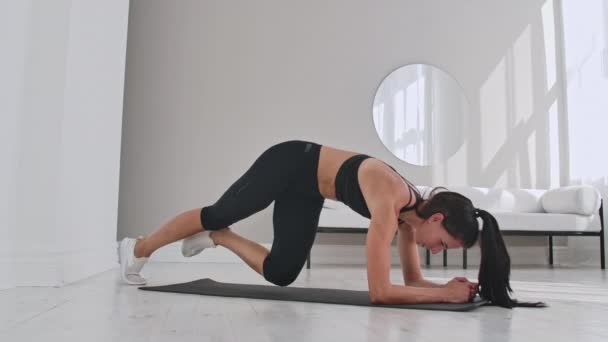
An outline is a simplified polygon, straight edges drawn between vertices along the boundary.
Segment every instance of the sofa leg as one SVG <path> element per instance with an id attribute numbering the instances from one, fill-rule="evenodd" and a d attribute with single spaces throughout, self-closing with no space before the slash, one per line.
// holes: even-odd
<path id="1" fill-rule="evenodd" d="M 549 235 L 549 264 L 552 265 L 553 265 L 553 236 L 551 235 Z"/>
<path id="2" fill-rule="evenodd" d="M 310 263 L 311 256 L 311 252 L 309 252 L 307 258 L 307 269 L 310 269 L 311 267 L 311 261 Z"/>
<path id="3" fill-rule="evenodd" d="M 445 249 L 443 252 L 443 264 L 444 268 L 447 267 L 447 252 Z"/>
<path id="4" fill-rule="evenodd" d="M 605 269 L 605 242 L 604 237 L 605 231 L 604 222 L 603 205 L 603 201 L 602 199 L 601 204 L 599 210 L 599 214 L 601 227 L 600 234 L 600 251 L 601 269 Z"/>
<path id="5" fill-rule="evenodd" d="M 605 269 L 605 246 L 604 233 L 603 229 L 600 233 L 600 253 L 601 265 L 601 269 Z"/>
<path id="6" fill-rule="evenodd" d="M 426 266 L 430 266 L 430 252 L 427 248 L 426 251 Z"/>
<path id="7" fill-rule="evenodd" d="M 467 250 L 465 247 L 463 250 L 463 269 L 467 269 Z"/>

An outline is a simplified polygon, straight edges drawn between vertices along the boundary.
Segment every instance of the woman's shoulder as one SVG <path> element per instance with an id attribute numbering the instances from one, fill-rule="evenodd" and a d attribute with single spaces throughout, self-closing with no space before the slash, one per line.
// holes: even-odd
<path id="1" fill-rule="evenodd" d="M 382 188 L 382 191 L 386 194 L 396 194 L 407 193 L 407 189 L 405 188 L 405 183 L 402 178 L 382 161 L 373 157 L 364 160 L 361 164 L 359 171 L 359 183 L 366 183 L 371 188 Z"/>
<path id="2" fill-rule="evenodd" d="M 410 199 L 411 194 L 406 182 L 393 170 L 382 161 L 375 158 L 369 158 L 361 163 L 359 174 L 359 179 L 360 187 L 365 197 L 370 199 L 371 201 L 380 200 L 394 203 L 395 207 L 399 208 L 406 204 Z"/>
<path id="3" fill-rule="evenodd" d="M 369 157 L 362 162 L 360 166 L 360 179 L 362 175 L 368 182 L 379 183 L 391 185 L 396 185 L 402 183 L 403 178 L 390 167 L 383 161 L 374 157 Z"/>

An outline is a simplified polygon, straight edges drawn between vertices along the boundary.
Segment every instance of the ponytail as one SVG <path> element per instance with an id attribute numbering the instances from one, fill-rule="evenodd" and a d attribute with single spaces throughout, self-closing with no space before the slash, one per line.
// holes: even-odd
<path id="1" fill-rule="evenodd" d="M 546 304 L 542 302 L 520 302 L 510 297 L 512 290 L 509 283 L 510 271 L 510 258 L 505 245 L 496 220 L 493 215 L 486 211 L 481 209 L 475 209 L 475 217 L 482 217 L 483 223 L 480 240 L 481 254 L 481 259 L 478 278 L 480 289 L 480 296 L 488 300 L 494 305 L 500 306 L 505 308 L 522 307 L 546 307 Z"/>

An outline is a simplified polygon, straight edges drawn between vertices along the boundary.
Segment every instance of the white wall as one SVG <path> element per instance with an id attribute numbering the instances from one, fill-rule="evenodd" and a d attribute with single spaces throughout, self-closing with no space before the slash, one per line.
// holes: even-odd
<path id="1" fill-rule="evenodd" d="M 203 1 L 185 0 L 177 2 L 135 0 L 131 3 L 119 215 L 119 237 L 149 234 L 179 212 L 213 203 L 236 180 L 265 148 L 284 139 L 302 139 L 370 154 L 386 161 L 417 185 L 467 185 L 493 187 L 549 188 L 567 180 L 567 163 L 551 169 L 549 138 L 553 132 L 550 118 L 563 116 L 561 75 L 555 62 L 555 47 L 545 42 L 554 38 L 554 19 L 546 4 L 552 0 L 485 1 L 408 0 L 379 1 Z M 467 139 L 462 148 L 444 164 L 419 168 L 399 161 L 388 152 L 377 137 L 372 120 L 372 102 L 378 85 L 388 73 L 402 65 L 421 62 L 438 66 L 455 78 L 463 87 L 473 109 L 464 119 Z M 234 225 L 236 230 L 251 239 L 268 244 L 272 239 L 272 207 Z M 511 254 L 528 256 L 515 262 L 546 264 L 546 238 L 530 237 L 508 237 L 509 245 L 522 248 Z M 363 236 L 320 236 L 315 247 L 325 244 L 363 244 Z M 597 251 L 596 238 L 588 244 Z M 556 245 L 564 245 L 566 239 L 556 239 Z"/>
<path id="2" fill-rule="evenodd" d="M 0 241 L 0 288 L 12 287 L 14 283 L 13 243 L 16 230 L 16 183 L 18 139 L 17 131 L 20 126 L 20 113 L 23 100 L 23 71 L 25 59 L 25 47 L 27 27 L 29 23 L 28 13 L 30 9 L 30 3 L 26 1 L 19 1 L 7 2 L 0 2 L 0 41 L 4 42 L 0 59 L 0 73 L 3 77 L 0 82 L 0 156 L 2 156 L 2 167 L 0 167 L 0 214 L 0 235 L 4 237 Z"/>
<path id="3" fill-rule="evenodd" d="M 116 238 L 119 171 L 125 62 L 128 19 L 128 1 L 74 1 L 11 1 L 2 3 L 1 20 L 7 44 L 1 66 L 8 76 L 0 81 L 2 92 L 8 101 L 2 101 L 2 156 L 2 193 L 8 196 L 2 203 L 2 234 L 10 238 L 2 240 L 2 274 L 9 274 L 0 281 L 0 286 L 43 285 L 59 285 L 86 277 L 116 266 Z"/>

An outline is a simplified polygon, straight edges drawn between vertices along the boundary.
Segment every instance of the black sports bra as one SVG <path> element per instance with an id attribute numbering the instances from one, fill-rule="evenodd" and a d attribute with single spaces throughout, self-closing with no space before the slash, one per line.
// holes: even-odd
<path id="1" fill-rule="evenodd" d="M 363 154 L 358 154 L 347 159 L 340 167 L 337 173 L 335 181 L 335 187 L 336 197 L 338 201 L 342 202 L 361 215 L 371 219 L 371 213 L 370 213 L 361 190 L 357 175 L 359 167 L 364 160 L 373 157 Z M 419 192 L 412 190 L 412 184 L 400 175 L 408 185 L 409 191 L 415 195 L 411 196 L 406 206 L 399 211 L 402 212 L 415 208 L 420 201 Z M 416 202 L 410 206 L 413 197 L 416 197 Z M 398 174 L 398 173 L 391 165 L 385 164 L 389 167 Z"/>

